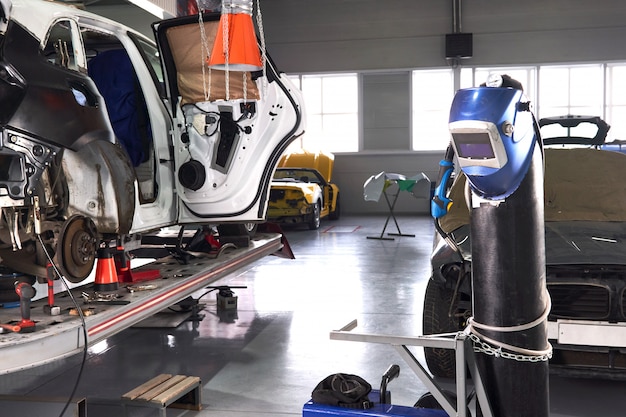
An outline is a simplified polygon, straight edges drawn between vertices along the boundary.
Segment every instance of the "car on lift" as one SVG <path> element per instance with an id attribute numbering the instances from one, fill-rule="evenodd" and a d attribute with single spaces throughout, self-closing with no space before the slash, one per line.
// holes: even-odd
<path id="1" fill-rule="evenodd" d="M 337 220 L 340 216 L 340 196 L 338 186 L 332 182 L 332 176 L 334 165 L 334 154 L 325 152 L 315 152 L 300 150 L 282 156 L 275 171 L 271 185 L 267 216 L 268 221 L 283 224 L 307 224 L 310 230 L 319 229 L 322 217 Z"/>
<path id="2" fill-rule="evenodd" d="M 551 299 L 551 310 L 548 317 L 548 337 L 553 346 L 553 355 L 550 361 L 550 371 L 572 375 L 600 375 L 613 378 L 626 377 L 626 187 L 618 180 L 626 175 L 626 154 L 619 152 L 619 143 L 604 143 L 610 127 L 601 117 L 569 116 L 543 118 L 539 122 L 545 155 L 544 204 L 547 289 Z M 431 259 L 432 273 L 426 289 L 423 313 L 423 334 L 454 333 L 465 328 L 472 313 L 471 243 L 468 207 L 466 203 L 466 177 L 461 173 L 450 182 L 448 195 L 453 201 L 450 211 L 437 222 Z M 425 360 L 434 376 L 453 377 L 455 368 L 454 351 L 425 348 Z"/>
<path id="3" fill-rule="evenodd" d="M 199 225 L 226 226 L 242 231 L 265 220 L 271 178 L 281 154 L 305 129 L 301 94 L 262 49 L 259 69 L 237 71 L 235 66 L 218 69 L 208 65 L 221 13 L 204 13 L 160 21 L 153 24 L 156 42 L 121 24 L 77 8 L 41 0 L 1 0 L 2 18 L 0 25 L 0 232 L 1 280 L 13 285 L 15 273 L 45 281 L 48 274 L 46 266 L 52 262 L 71 283 L 80 283 L 91 274 L 99 247 L 118 244 L 128 251 L 140 246 L 142 236 L 169 226 Z"/>

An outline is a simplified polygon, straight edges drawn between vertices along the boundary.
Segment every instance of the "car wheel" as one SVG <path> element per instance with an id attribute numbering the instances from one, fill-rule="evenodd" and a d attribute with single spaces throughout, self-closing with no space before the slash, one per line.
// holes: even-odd
<path id="1" fill-rule="evenodd" d="M 334 211 L 330 212 L 329 217 L 330 220 L 338 220 L 340 217 L 340 194 L 337 194 L 336 202 Z"/>
<path id="2" fill-rule="evenodd" d="M 19 297 L 15 290 L 15 284 L 17 281 L 22 282 L 26 282 L 32 285 L 36 283 L 36 278 L 33 276 L 21 274 L 4 267 L 0 265 L 0 303 L 19 302 Z"/>
<path id="3" fill-rule="evenodd" d="M 242 225 L 246 233 L 249 237 L 254 237 L 256 234 L 258 226 L 258 224 L 253 222 L 249 222 L 247 223 L 243 223 Z"/>
<path id="4" fill-rule="evenodd" d="M 248 223 L 232 224 L 221 224 L 217 226 L 218 232 L 221 236 L 244 236 L 255 237 L 258 225 L 259 224 L 252 222 L 246 222 Z"/>
<path id="5" fill-rule="evenodd" d="M 432 393 L 428 392 L 423 394 L 414 405 L 414 408 L 429 409 L 439 410 L 443 410 L 443 408 L 436 398 L 434 397 Z M 447 398 L 453 405 L 457 402 L 457 398 L 456 393 L 446 390 L 440 390 Z M 466 416 L 472 417 L 469 407 L 466 407 Z"/>
<path id="6" fill-rule="evenodd" d="M 313 209 L 312 215 L 308 225 L 310 230 L 315 230 L 319 229 L 321 223 L 320 216 L 321 209 L 320 207 L 320 203 L 319 201 L 314 204 Z"/>
<path id="7" fill-rule="evenodd" d="M 460 318 L 449 316 L 450 305 L 454 296 L 454 291 L 436 283 L 429 279 L 426 290 L 424 303 L 423 316 L 423 335 L 457 332 L 462 329 Z M 429 369 L 434 376 L 448 378 L 453 378 L 456 372 L 455 351 L 451 349 L 435 348 L 424 348 L 426 362 Z"/>

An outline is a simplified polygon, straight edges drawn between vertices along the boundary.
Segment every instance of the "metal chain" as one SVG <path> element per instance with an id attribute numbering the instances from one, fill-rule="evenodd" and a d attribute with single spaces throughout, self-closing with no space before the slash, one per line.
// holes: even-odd
<path id="1" fill-rule="evenodd" d="M 223 49 L 225 56 L 225 78 L 226 100 L 230 100 L 229 65 L 229 27 L 231 23 L 231 19 L 232 15 L 228 13 L 225 13 L 224 5 L 226 0 L 222 0 L 222 14 L 221 18 L 226 20 L 222 26 L 223 45 Z"/>
<path id="2" fill-rule="evenodd" d="M 523 362 L 534 362 L 532 363 L 547 361 L 552 357 L 552 351 L 543 355 L 530 355 L 516 354 L 503 351 L 501 347 L 496 348 L 483 341 L 475 334 L 469 334 L 469 338 L 472 340 L 474 353 L 482 353 L 491 356 Z"/>
<path id="3" fill-rule="evenodd" d="M 202 70 L 203 90 L 205 98 L 205 101 L 210 101 L 211 87 L 211 70 L 209 66 L 208 66 L 210 58 L 211 52 L 211 46 L 210 46 L 206 35 L 205 28 L 202 15 L 203 11 L 200 4 L 202 0 L 197 0 L 197 4 L 199 12 L 199 25 L 201 40 L 201 66 Z M 206 71 L 205 67 L 209 68 L 208 69 L 208 76 L 206 75 Z"/>
<path id="4" fill-rule="evenodd" d="M 256 0 L 256 7 L 257 15 L 256 13 L 257 26 L 259 30 L 260 41 L 261 45 L 261 56 L 262 62 L 261 62 L 263 74 L 263 85 L 262 94 L 264 98 L 265 96 L 267 85 L 267 80 L 266 67 L 267 57 L 265 39 L 260 4 L 259 0 Z"/>
<path id="5" fill-rule="evenodd" d="M 243 101 L 246 102 L 247 100 L 247 73 L 246 71 L 242 71 L 243 89 Z"/>

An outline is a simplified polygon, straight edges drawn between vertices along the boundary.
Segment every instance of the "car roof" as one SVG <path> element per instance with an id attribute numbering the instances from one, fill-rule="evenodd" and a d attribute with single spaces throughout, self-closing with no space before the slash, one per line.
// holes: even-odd
<path id="1" fill-rule="evenodd" d="M 122 24 L 106 18 L 78 8 L 58 3 L 42 0 L 2 0 L 3 6 L 10 3 L 9 19 L 19 23 L 35 36 L 42 44 L 44 43 L 50 27 L 55 21 L 63 19 L 71 18 L 75 20 L 87 19 L 100 22 L 104 26 L 109 26 L 112 28 L 123 29 L 134 32 L 136 32 Z"/>

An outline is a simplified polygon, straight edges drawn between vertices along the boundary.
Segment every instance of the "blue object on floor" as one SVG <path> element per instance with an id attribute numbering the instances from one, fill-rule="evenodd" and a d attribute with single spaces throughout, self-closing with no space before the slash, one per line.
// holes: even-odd
<path id="1" fill-rule="evenodd" d="M 19 308 L 20 306 L 20 302 L 18 301 L 14 302 L 10 302 L 4 303 L 2 304 L 2 308 Z"/>
<path id="2" fill-rule="evenodd" d="M 312 400 L 303 405 L 302 417 L 334 416 L 341 417 L 414 417 L 448 417 L 448 415 L 444 410 L 434 409 L 418 408 L 388 404 L 381 404 L 377 402 L 379 395 L 379 390 L 372 390 L 369 396 L 370 400 L 375 402 L 373 407 L 365 410 L 361 409 L 354 409 L 313 403 Z"/>

